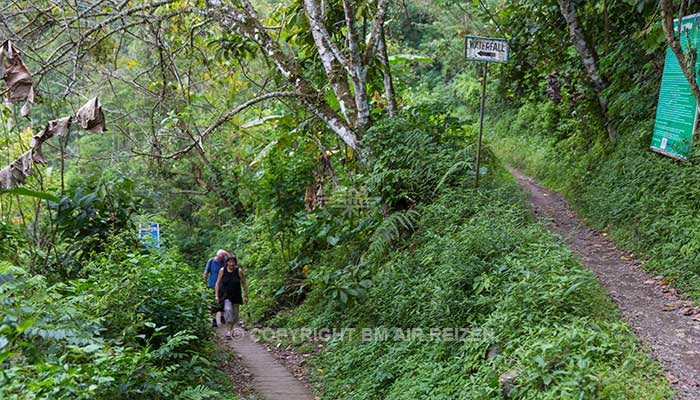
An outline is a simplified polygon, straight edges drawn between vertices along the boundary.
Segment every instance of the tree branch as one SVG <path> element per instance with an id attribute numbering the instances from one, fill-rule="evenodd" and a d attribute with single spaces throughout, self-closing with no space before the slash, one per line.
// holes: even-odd
<path id="1" fill-rule="evenodd" d="M 237 114 L 258 103 L 272 98 L 287 97 L 298 97 L 298 94 L 293 92 L 271 92 L 249 100 L 224 114 L 215 122 L 200 133 L 196 138 L 192 137 L 192 143 L 185 147 L 170 154 L 164 155 L 134 151 L 136 154 L 158 158 L 167 158 L 176 159 L 187 153 L 196 147 L 201 147 L 204 139 L 210 134 L 232 118 Z"/>
<path id="2" fill-rule="evenodd" d="M 378 0 L 377 11 L 374 20 L 371 33 L 367 43 L 364 59 L 367 66 L 374 57 L 377 49 L 377 42 L 381 33 L 383 30 L 384 20 L 386 13 L 388 5 L 388 0 Z"/>

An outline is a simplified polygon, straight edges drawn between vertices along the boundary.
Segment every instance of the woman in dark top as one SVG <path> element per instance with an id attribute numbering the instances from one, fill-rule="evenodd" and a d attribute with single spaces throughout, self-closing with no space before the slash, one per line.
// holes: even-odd
<path id="1" fill-rule="evenodd" d="M 226 338 L 231 338 L 233 326 L 238 323 L 239 317 L 239 304 L 248 304 L 248 288 L 243 271 L 238 266 L 238 261 L 235 255 L 231 255 L 225 259 L 225 267 L 220 269 L 215 287 L 216 301 L 223 305 L 225 321 L 227 326 Z M 241 295 L 241 286 L 243 286 L 244 296 Z"/>

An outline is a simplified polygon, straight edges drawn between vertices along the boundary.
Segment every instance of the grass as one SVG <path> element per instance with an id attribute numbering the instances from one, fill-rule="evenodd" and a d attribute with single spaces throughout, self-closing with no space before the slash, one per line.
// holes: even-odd
<path id="1" fill-rule="evenodd" d="M 658 365 L 649 359 L 592 274 L 578 263 L 569 250 L 529 217 L 522 193 L 504 171 L 500 170 L 480 192 L 457 190 L 447 192 L 430 204 L 419 207 L 420 219 L 412 236 L 385 256 L 382 261 L 368 266 L 372 272 L 368 301 L 344 309 L 330 308 L 313 293 L 301 307 L 277 319 L 276 323 L 288 326 L 351 326 L 357 328 L 468 328 L 465 341 L 422 340 L 363 340 L 358 334 L 350 340 L 333 340 L 313 362 L 315 378 L 326 399 L 413 399 L 418 398 L 447 399 L 504 398 L 498 376 L 511 372 L 517 374 L 511 396 L 521 399 L 603 398 L 608 399 L 662 399 L 671 397 L 670 389 Z"/>
<path id="2" fill-rule="evenodd" d="M 557 127 L 542 122 L 552 111 L 551 106 L 532 104 L 525 107 L 513 116 L 499 118 L 489 138 L 490 144 L 496 154 L 505 162 L 540 180 L 546 187 L 562 192 L 569 202 L 586 221 L 597 229 L 609 232 L 611 237 L 621 246 L 644 257 L 646 269 L 655 274 L 661 275 L 685 292 L 691 299 L 700 300 L 700 189 L 697 184 L 700 179 L 700 168 L 696 163 L 698 152 L 691 154 L 689 162 L 682 163 L 651 152 L 648 148 L 654 121 L 642 120 L 625 126 L 620 130 L 621 140 L 613 147 L 598 146 L 582 147 L 577 142 L 584 133 L 574 129 L 575 135 L 564 139 L 557 136 Z"/>

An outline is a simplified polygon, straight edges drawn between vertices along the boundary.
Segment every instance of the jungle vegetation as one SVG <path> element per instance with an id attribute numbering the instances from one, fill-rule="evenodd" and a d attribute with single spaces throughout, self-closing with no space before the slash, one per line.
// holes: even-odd
<path id="1" fill-rule="evenodd" d="M 301 352 L 311 352 L 311 374 L 321 398 L 391 399 L 562 398 L 648 399 L 671 398 L 670 388 L 658 365 L 648 357 L 593 275 L 528 213 L 525 199 L 503 166 L 507 161 L 562 191 L 596 227 L 609 230 L 621 243 L 649 257 L 648 266 L 697 298 L 699 273 L 695 152 L 684 165 L 647 151 L 665 51 L 678 43 L 661 22 L 679 14 L 673 1 L 537 1 L 239 0 L 11 1 L 2 4 L 0 14 L 4 54 L 19 55 L 31 77 L 0 87 L 7 100 L 0 108 L 0 164 L 20 171 L 0 183 L 0 397 L 10 399 L 236 399 L 236 395 L 219 366 L 230 357 L 216 350 L 208 324 L 210 302 L 200 276 L 205 263 L 220 247 L 237 253 L 250 279 L 251 303 L 242 314 L 249 323 L 272 327 L 469 328 L 465 341 L 391 341 L 331 340 L 318 351 L 315 342 L 284 342 Z M 463 38 L 467 34 L 508 38 L 512 62 L 492 67 L 488 82 L 485 164 L 475 171 L 481 69 L 463 60 Z M 106 131 L 82 124 L 80 105 L 99 98 Z M 144 247 L 137 235 L 140 224 L 160 223 L 160 248 Z M 698 4 L 685 2 L 680 13 L 692 13 Z M 476 172 L 483 176 L 480 189 L 472 185 Z M 43 165 L 34 158 L 40 146 Z"/>

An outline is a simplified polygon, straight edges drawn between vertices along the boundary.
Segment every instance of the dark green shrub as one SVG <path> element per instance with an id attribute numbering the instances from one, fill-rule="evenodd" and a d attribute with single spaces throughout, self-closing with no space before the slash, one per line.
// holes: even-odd
<path id="1" fill-rule="evenodd" d="M 461 185 L 468 181 L 463 178 L 472 174 L 474 149 L 470 147 L 474 138 L 469 129 L 465 129 L 463 122 L 447 113 L 444 104 L 435 103 L 418 106 L 403 111 L 398 118 L 381 120 L 368 131 L 365 141 L 370 150 L 369 164 L 372 169 L 367 180 L 370 193 L 379 197 L 392 209 L 402 210 L 412 208 L 419 203 L 431 200 L 439 190 L 456 184 Z"/>

